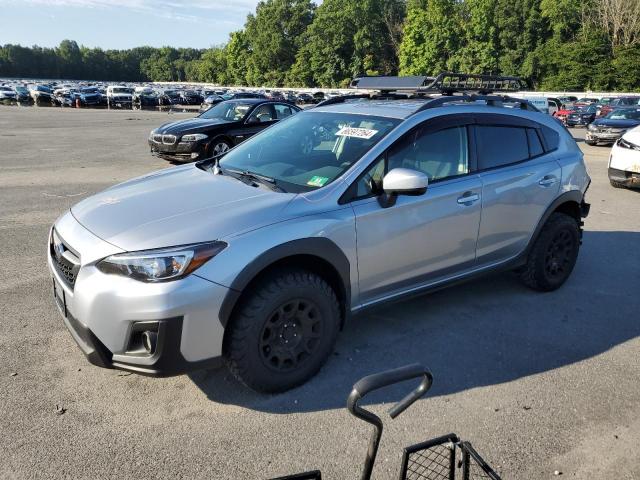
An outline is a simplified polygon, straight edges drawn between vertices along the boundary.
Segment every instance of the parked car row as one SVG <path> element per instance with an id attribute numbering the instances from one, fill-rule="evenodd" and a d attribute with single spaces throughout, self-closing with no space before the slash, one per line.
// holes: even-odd
<path id="1" fill-rule="evenodd" d="M 313 92 L 297 91 L 287 91 L 264 89 L 212 88 L 189 86 L 127 83 L 123 84 L 110 84 L 102 82 L 40 82 L 32 83 L 16 80 L 0 81 L 0 103 L 27 105 L 73 107 L 98 107 L 136 109 L 174 106 L 200 106 L 200 111 L 205 111 L 221 101 L 240 98 L 255 98 L 286 102 L 299 105 L 313 104 L 341 94 L 337 91 L 317 91 Z"/>

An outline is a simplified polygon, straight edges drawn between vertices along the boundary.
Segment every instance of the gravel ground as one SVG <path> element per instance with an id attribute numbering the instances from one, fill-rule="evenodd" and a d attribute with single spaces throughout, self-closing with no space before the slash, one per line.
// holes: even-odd
<path id="1" fill-rule="evenodd" d="M 386 427 L 374 478 L 395 478 L 403 446 L 452 431 L 469 440 L 505 479 L 553 479 L 555 470 L 576 479 L 640 479 L 640 408 L 640 296 L 640 192 L 612 189 L 606 177 L 608 148 L 582 145 L 593 182 L 587 197 L 592 206 L 577 267 L 567 284 L 557 292 L 542 295 L 526 289 L 509 274 L 500 274 L 371 312 L 351 322 L 341 336 L 334 355 L 318 376 L 304 386 L 282 395 L 256 395 L 237 384 L 224 369 L 165 379 L 152 379 L 89 366 L 63 325 L 52 298 L 45 258 L 47 229 L 55 219 L 79 199 L 125 179 L 169 165 L 150 156 L 145 140 L 150 129 L 169 119 L 186 118 L 181 114 L 0 107 L 0 302 L 3 313 L 0 340 L 0 437 L 3 451 L 0 478 L 262 478 L 320 467 L 326 479 L 356 478 L 366 450 L 369 429 L 347 414 L 343 404 L 352 384 L 363 375 L 417 361 L 429 366 L 436 376 L 432 393 Z M 387 402 L 399 399 L 405 390 L 396 388 L 371 398 L 374 411 L 383 412 Z"/>

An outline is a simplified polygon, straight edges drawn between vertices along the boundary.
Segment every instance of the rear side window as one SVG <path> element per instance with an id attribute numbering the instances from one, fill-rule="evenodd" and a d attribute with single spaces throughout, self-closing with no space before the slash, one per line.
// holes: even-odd
<path id="1" fill-rule="evenodd" d="M 546 146 L 546 150 L 547 152 L 555 150 L 559 147 L 559 141 L 560 143 L 559 134 L 554 130 L 546 126 L 542 125 L 540 130 L 544 139 Z"/>
<path id="2" fill-rule="evenodd" d="M 526 129 L 520 127 L 492 126 L 478 125 L 476 128 L 476 136 L 478 155 L 478 165 L 480 170 L 495 168 L 526 160 L 529 158 L 529 147 Z"/>
<path id="3" fill-rule="evenodd" d="M 529 143 L 529 151 L 531 157 L 535 157 L 540 155 L 544 153 L 543 147 L 540 140 L 538 134 L 535 129 L 529 128 L 527 130 L 527 135 Z"/>

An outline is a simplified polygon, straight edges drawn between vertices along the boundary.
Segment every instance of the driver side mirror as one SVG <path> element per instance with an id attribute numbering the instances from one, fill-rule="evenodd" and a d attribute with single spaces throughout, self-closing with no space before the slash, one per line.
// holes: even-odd
<path id="1" fill-rule="evenodd" d="M 395 168 L 388 172 L 384 177 L 382 183 L 383 195 L 379 196 L 379 201 L 382 207 L 386 208 L 394 205 L 398 195 L 403 195 L 418 196 L 422 195 L 427 191 L 428 185 L 428 176 L 422 172 L 415 170 L 403 168 Z"/>

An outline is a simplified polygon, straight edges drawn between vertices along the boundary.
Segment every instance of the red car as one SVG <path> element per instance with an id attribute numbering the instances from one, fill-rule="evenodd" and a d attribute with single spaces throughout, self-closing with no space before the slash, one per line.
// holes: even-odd
<path id="1" fill-rule="evenodd" d="M 560 108 L 560 109 L 553 113 L 553 116 L 557 118 L 564 124 L 566 124 L 567 116 L 575 111 L 580 107 L 573 105 L 571 106 L 564 106 Z"/>

